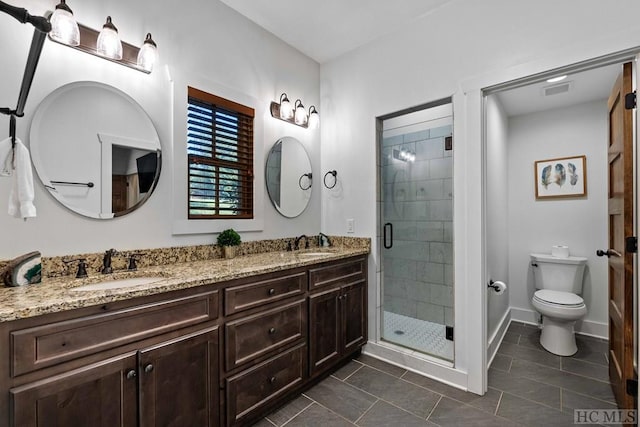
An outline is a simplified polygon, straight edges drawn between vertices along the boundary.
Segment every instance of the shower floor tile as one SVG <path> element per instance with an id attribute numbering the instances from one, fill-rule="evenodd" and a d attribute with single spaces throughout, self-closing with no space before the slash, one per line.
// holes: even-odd
<path id="1" fill-rule="evenodd" d="M 406 316 L 386 311 L 384 311 L 383 316 L 384 322 L 383 339 L 392 343 L 451 361 L 454 355 L 453 342 L 445 339 L 445 325 L 443 325 Z"/>

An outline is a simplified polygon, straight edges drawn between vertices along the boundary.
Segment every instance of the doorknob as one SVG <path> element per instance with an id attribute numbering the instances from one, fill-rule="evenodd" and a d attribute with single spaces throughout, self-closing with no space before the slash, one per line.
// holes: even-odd
<path id="1" fill-rule="evenodd" d="M 613 249 L 609 249 L 605 251 L 601 250 L 597 250 L 596 253 L 596 255 L 600 257 L 605 256 L 610 257 L 612 256 L 619 257 L 623 256 L 620 253 Z"/>

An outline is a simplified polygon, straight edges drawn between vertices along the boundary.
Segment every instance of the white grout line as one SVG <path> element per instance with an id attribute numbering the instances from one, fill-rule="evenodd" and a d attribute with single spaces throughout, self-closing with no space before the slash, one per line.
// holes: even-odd
<path id="1" fill-rule="evenodd" d="M 312 402 L 310 403 L 304 407 L 304 408 L 294 415 L 288 420 L 284 423 L 281 425 L 284 426 L 303 412 L 315 403 L 315 401 L 311 399 L 307 396 L 305 394 L 301 394 L 301 396 L 303 396 L 307 398 Z M 274 425 L 276 424 L 272 422 Z"/>
<path id="2" fill-rule="evenodd" d="M 497 416 L 498 412 L 501 402 L 503 395 L 504 392 L 500 391 L 500 395 L 497 403 L 496 408 L 494 412 L 494 415 Z"/>
<path id="3" fill-rule="evenodd" d="M 429 419 L 442 399 L 444 397 L 442 394 L 436 403 L 431 410 L 426 418 L 426 420 L 430 420 Z"/>
<path id="4" fill-rule="evenodd" d="M 371 404 L 369 408 L 365 410 L 363 414 L 354 421 L 354 424 L 357 424 L 373 407 L 380 399 L 378 398 L 376 401 Z"/>

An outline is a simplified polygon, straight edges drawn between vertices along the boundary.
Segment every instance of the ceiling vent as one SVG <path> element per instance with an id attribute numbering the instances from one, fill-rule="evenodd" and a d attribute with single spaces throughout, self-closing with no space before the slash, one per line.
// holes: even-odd
<path id="1" fill-rule="evenodd" d="M 542 90 L 542 95 L 545 96 L 549 96 L 556 95 L 569 92 L 571 88 L 572 84 L 572 82 L 565 82 L 560 84 L 549 86 L 543 87 Z"/>

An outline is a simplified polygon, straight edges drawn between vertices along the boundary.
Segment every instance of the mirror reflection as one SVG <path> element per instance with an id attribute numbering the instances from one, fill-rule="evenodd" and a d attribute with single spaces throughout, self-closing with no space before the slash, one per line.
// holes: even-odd
<path id="1" fill-rule="evenodd" d="M 266 182 L 268 195 L 272 203 L 278 212 L 284 216 L 291 218 L 299 216 L 306 208 L 310 199 L 313 186 L 313 177 L 310 160 L 306 151 L 300 141 L 292 137 L 283 137 L 277 141 L 269 152 L 266 164 Z"/>
<path id="2" fill-rule="evenodd" d="M 106 219 L 124 215 L 136 209 L 150 197 L 158 180 L 161 167 L 161 148 L 157 132 L 150 119 L 140 105 L 130 97 L 116 88 L 96 82 L 76 82 L 62 87 L 49 94 L 38 107 L 31 126 L 30 135 L 31 154 L 38 176 L 51 195 L 66 207 L 75 212 L 88 217 Z"/>

